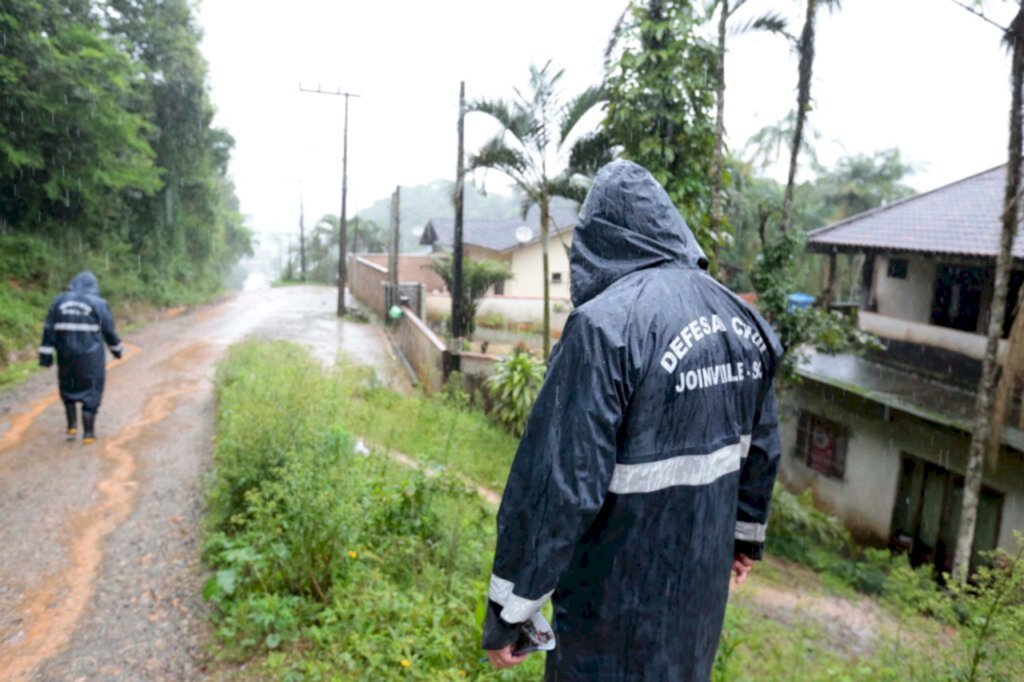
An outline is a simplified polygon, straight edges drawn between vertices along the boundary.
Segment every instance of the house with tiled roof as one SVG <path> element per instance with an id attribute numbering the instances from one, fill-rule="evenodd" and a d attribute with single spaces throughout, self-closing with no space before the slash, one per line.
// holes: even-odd
<path id="1" fill-rule="evenodd" d="M 523 298 L 543 298 L 542 251 L 540 241 L 540 218 L 538 209 L 534 206 L 524 218 L 497 220 L 465 220 L 463 227 L 464 254 L 473 260 L 489 259 L 507 263 L 514 277 L 495 287 L 493 294 Z M 569 300 L 569 266 L 568 251 L 578 213 L 568 204 L 553 203 L 551 209 L 549 239 L 549 261 L 550 295 L 552 299 Z M 421 245 L 428 246 L 435 251 L 450 251 L 454 242 L 454 220 L 450 218 L 433 218 L 427 222 L 420 240 Z"/>
<path id="2" fill-rule="evenodd" d="M 845 255 L 860 265 L 858 324 L 879 338 L 884 349 L 864 355 L 813 356 L 797 370 L 804 381 L 785 398 L 789 418 L 782 427 L 785 449 L 781 472 L 784 483 L 796 492 L 811 487 L 817 501 L 839 516 L 855 534 L 909 552 L 914 564 L 932 564 L 942 571 L 952 567 L 976 392 L 994 286 L 994 267 L 1001 228 L 1005 167 L 998 167 L 950 184 L 846 219 L 810 233 L 807 251 L 828 258 L 834 273 L 837 256 Z M 1011 425 L 1003 432 L 998 463 L 986 467 L 974 550 L 1015 547 L 1013 532 L 1024 528 L 1024 432 Z M 1024 275 L 1024 240 L 1017 240 L 1006 326 L 1008 332 Z"/>

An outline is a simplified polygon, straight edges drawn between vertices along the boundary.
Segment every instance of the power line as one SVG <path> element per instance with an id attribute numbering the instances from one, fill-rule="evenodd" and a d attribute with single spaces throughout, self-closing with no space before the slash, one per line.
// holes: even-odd
<path id="1" fill-rule="evenodd" d="M 952 0 L 950 1 L 967 11 L 999 29 L 1005 33 L 1009 31 L 1009 28 L 1003 26 L 997 22 L 987 17 L 984 13 L 977 9 L 957 0 Z"/>

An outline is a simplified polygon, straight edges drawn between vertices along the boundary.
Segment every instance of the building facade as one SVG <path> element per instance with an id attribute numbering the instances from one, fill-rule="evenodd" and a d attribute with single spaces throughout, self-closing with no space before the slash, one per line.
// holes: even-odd
<path id="1" fill-rule="evenodd" d="M 952 569 L 975 400 L 991 305 L 1005 171 L 1001 166 L 933 191 L 864 213 L 811 233 L 807 250 L 830 258 L 833 273 L 838 254 L 853 256 L 862 265 L 858 320 L 861 327 L 879 338 L 885 349 L 862 356 L 814 356 L 798 370 L 803 383 L 789 390 L 784 399 L 782 482 L 794 491 L 812 489 L 817 503 L 843 520 L 857 537 L 908 552 L 914 564 L 931 564 L 943 571 Z M 1015 549 L 1014 531 L 1024 529 L 1024 433 L 1013 425 L 1004 430 L 996 464 L 986 464 L 974 550 Z M 1016 293 L 1024 279 L 1024 266 L 1013 272 L 1006 330 L 1016 309 Z M 1024 244 L 1015 250 L 1015 258 L 1024 259 Z"/>

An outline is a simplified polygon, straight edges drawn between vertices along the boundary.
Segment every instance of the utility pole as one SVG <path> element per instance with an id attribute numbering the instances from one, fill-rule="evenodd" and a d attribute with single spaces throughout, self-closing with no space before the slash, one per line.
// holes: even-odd
<path id="1" fill-rule="evenodd" d="M 339 249 L 337 314 L 340 318 L 346 313 L 345 297 L 345 290 L 347 275 L 347 152 L 348 126 L 348 113 L 349 97 L 359 97 L 359 95 L 343 91 L 339 88 L 332 92 L 321 89 L 319 85 L 315 90 L 303 88 L 300 82 L 299 88 L 300 92 L 339 96 L 344 97 L 343 150 L 342 167 L 343 165 L 342 184 L 341 213 L 339 219 Z"/>
<path id="2" fill-rule="evenodd" d="M 459 98 L 459 114 L 457 127 L 458 139 L 456 181 L 454 197 L 454 207 L 455 211 L 452 274 L 452 301 L 451 316 L 452 326 L 451 333 L 454 353 L 461 352 L 465 326 L 464 311 L 462 304 L 463 294 L 463 212 L 464 190 L 464 125 L 465 103 L 465 83 L 461 80 Z"/>
<path id="3" fill-rule="evenodd" d="M 300 257 L 301 279 L 302 282 L 306 282 L 306 258 L 304 232 L 304 202 L 302 194 L 300 192 L 300 215 L 299 219 L 300 237 Z"/>
<path id="4" fill-rule="evenodd" d="M 398 252 L 399 248 L 400 218 L 400 187 L 396 187 L 391 199 L 390 226 L 388 262 L 390 298 L 390 306 L 399 305 L 400 301 L 399 284 L 399 257 Z"/>

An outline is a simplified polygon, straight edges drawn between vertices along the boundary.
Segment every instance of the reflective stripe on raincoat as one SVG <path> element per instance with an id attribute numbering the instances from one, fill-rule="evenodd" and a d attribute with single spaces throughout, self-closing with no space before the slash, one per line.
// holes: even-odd
<path id="1" fill-rule="evenodd" d="M 54 298 L 46 318 L 39 354 L 40 363 L 49 367 L 55 356 L 58 366 L 59 387 L 62 401 L 82 401 L 84 411 L 97 411 L 102 401 L 105 377 L 105 360 L 104 343 L 117 353 L 121 353 L 121 342 L 115 330 L 114 321 L 106 301 L 100 297 L 97 279 L 91 272 L 84 271 L 73 278 L 67 290 Z"/>
<path id="2" fill-rule="evenodd" d="M 571 252 L 573 311 L 550 361 L 548 373 L 518 449 L 498 514 L 498 538 L 483 638 L 484 649 L 496 649 L 514 642 L 520 624 L 552 598 L 557 648 L 547 656 L 548 680 L 708 680 L 722 626 L 734 551 L 760 558 L 779 453 L 773 380 L 783 349 L 765 320 L 703 271 L 708 261 L 662 187 L 644 168 L 630 162 L 617 160 L 600 171 L 582 209 Z"/>

